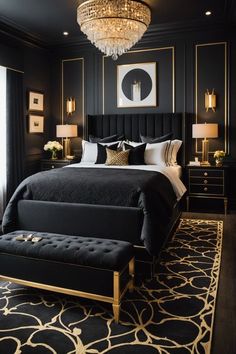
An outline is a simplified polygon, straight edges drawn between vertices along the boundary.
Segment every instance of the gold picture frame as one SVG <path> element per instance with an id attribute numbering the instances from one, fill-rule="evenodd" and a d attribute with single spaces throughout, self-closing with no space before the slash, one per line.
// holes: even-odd
<path id="1" fill-rule="evenodd" d="M 36 115 L 29 115 L 29 133 L 44 133 L 44 116 Z"/>
<path id="2" fill-rule="evenodd" d="M 41 111 L 41 113 L 44 109 L 44 94 L 39 92 L 29 91 L 29 111 Z"/>

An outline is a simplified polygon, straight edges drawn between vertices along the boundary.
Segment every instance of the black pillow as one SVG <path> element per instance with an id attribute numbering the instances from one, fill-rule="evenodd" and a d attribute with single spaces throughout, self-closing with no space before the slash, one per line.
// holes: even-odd
<path id="1" fill-rule="evenodd" d="M 149 144 L 156 143 L 160 143 L 165 141 L 168 140 L 172 139 L 173 135 L 173 133 L 171 132 L 169 133 L 164 135 L 156 138 L 148 137 L 149 136 L 144 136 L 140 135 L 141 141 L 144 143 L 151 143 Z"/>
<path id="2" fill-rule="evenodd" d="M 94 143 L 99 143 L 97 142 L 106 143 L 114 142 L 120 140 L 124 140 L 124 135 L 119 136 L 118 134 L 113 134 L 115 135 L 108 136 L 104 138 L 102 138 L 94 137 L 93 135 L 89 135 L 89 142 Z"/>
<path id="3" fill-rule="evenodd" d="M 119 143 L 114 144 L 107 146 L 109 145 L 102 145 L 98 143 L 97 144 L 97 159 L 95 163 L 96 164 L 105 164 L 107 158 L 106 147 L 112 150 L 117 150 Z"/>
<path id="4" fill-rule="evenodd" d="M 134 147 L 124 142 L 125 150 L 130 150 L 129 157 L 129 164 L 132 165 L 145 165 L 144 155 L 146 146 L 146 143 L 142 144 L 138 146 Z"/>

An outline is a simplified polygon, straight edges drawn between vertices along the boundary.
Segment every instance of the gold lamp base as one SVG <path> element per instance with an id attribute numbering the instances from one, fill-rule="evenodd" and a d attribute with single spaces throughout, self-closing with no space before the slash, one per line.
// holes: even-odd
<path id="1" fill-rule="evenodd" d="M 71 155 L 71 148 L 70 139 L 68 138 L 63 138 L 63 154 L 65 159 L 66 157 Z"/>
<path id="2" fill-rule="evenodd" d="M 210 164 L 208 160 L 209 152 L 209 140 L 206 139 L 206 137 L 203 141 L 202 139 L 202 160 L 201 165 L 206 166 L 210 166 Z"/>

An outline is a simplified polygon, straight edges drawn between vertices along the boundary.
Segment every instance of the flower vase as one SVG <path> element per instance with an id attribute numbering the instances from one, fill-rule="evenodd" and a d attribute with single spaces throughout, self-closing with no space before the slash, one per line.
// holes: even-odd
<path id="1" fill-rule="evenodd" d="M 57 158 L 57 151 L 55 150 L 50 151 L 52 152 L 51 158 L 52 160 L 56 160 Z"/>
<path id="2" fill-rule="evenodd" d="M 216 166 L 218 166 L 218 167 L 222 166 L 223 162 L 223 158 L 218 158 L 214 161 L 216 162 Z"/>

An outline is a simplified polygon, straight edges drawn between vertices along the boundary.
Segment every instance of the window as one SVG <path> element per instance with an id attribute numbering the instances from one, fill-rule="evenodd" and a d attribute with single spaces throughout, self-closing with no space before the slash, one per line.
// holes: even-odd
<path id="1" fill-rule="evenodd" d="M 3 211 L 4 211 L 6 194 L 6 68 L 0 66 L 0 135 L 1 133 L 0 142 L 0 220 L 2 219 Z"/>

